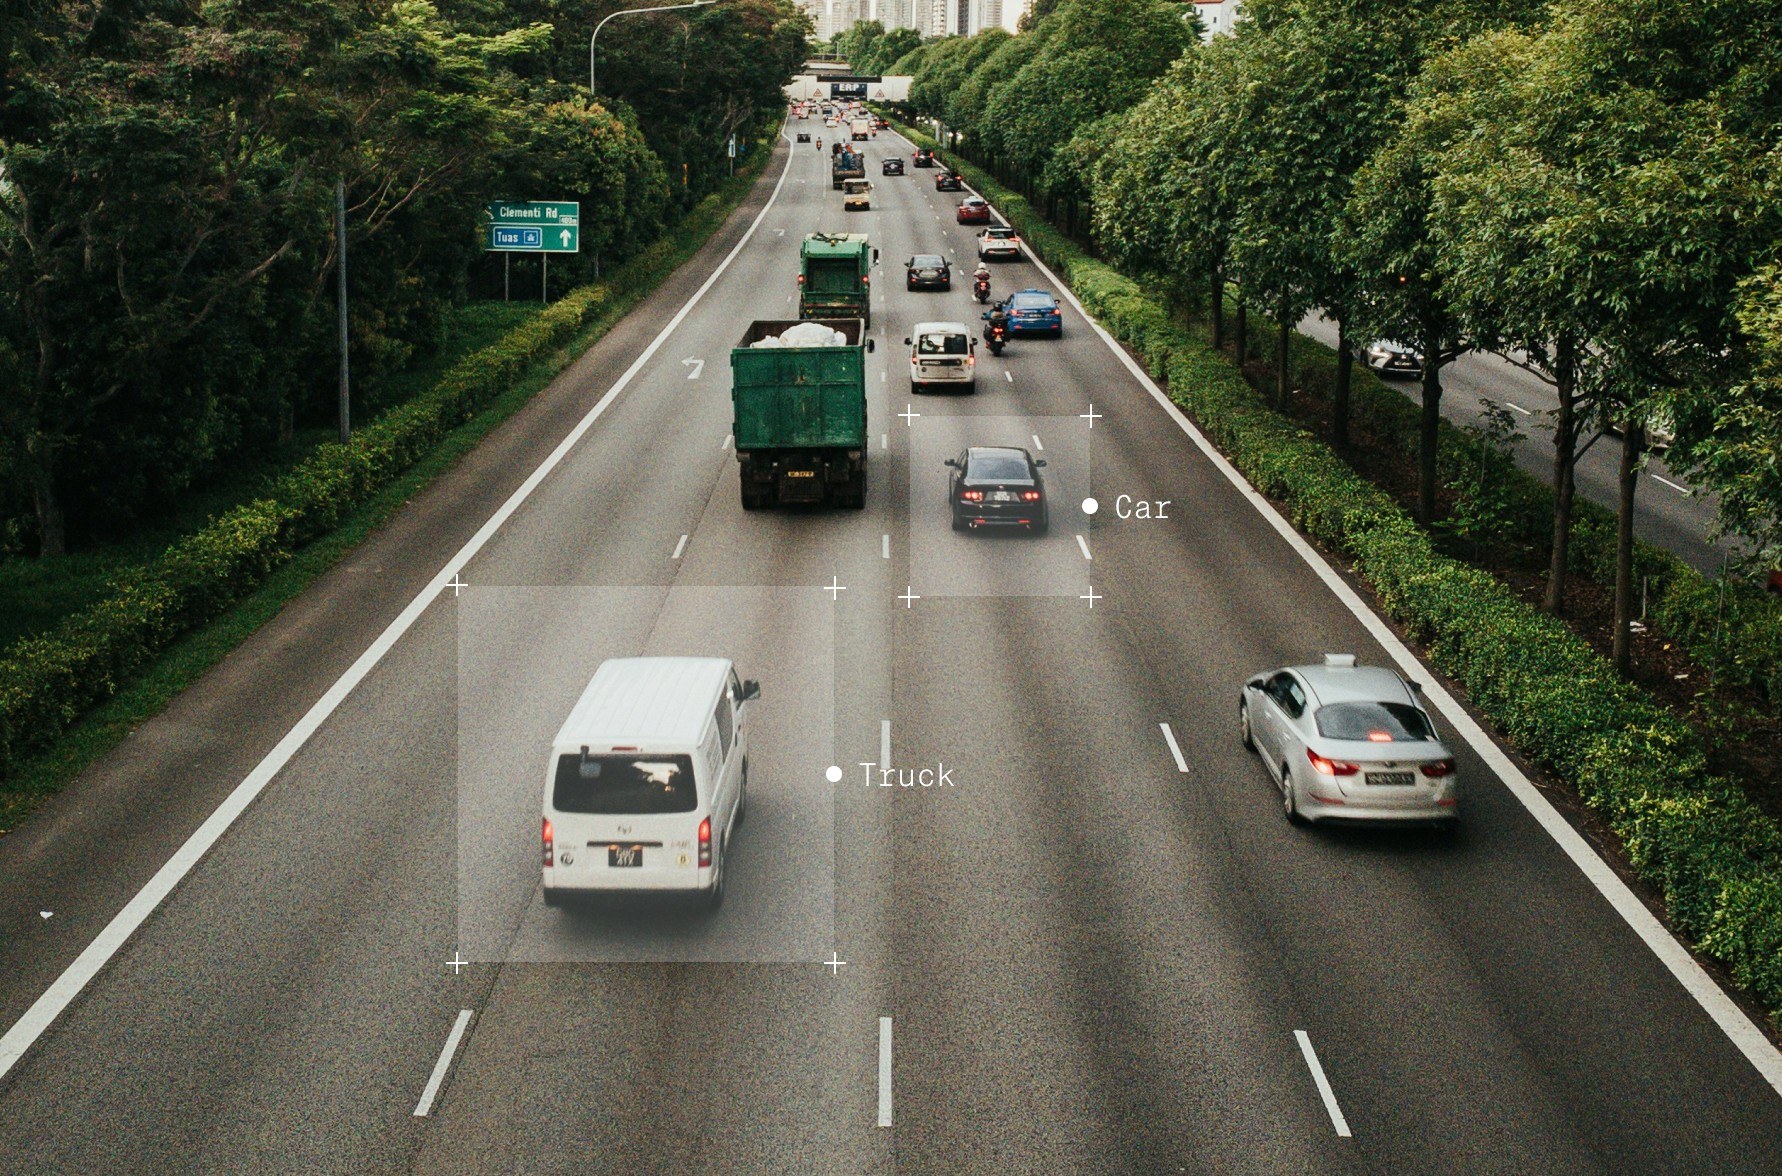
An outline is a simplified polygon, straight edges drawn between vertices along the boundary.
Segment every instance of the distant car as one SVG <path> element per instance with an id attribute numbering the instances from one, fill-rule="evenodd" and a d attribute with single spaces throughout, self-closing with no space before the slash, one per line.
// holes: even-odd
<path id="1" fill-rule="evenodd" d="M 931 168 L 937 166 L 932 150 L 918 148 L 913 154 L 913 165 L 918 168 Z"/>
<path id="2" fill-rule="evenodd" d="M 1047 462 L 1034 459 L 1026 449 L 1011 447 L 973 447 L 944 464 L 952 470 L 949 492 L 953 530 L 960 531 L 985 527 L 1021 527 L 1038 536 L 1049 530 L 1049 514 L 1043 477 L 1039 471 Z"/>
<path id="3" fill-rule="evenodd" d="M 1062 319 L 1060 307 L 1055 297 L 1049 292 L 1035 289 L 1014 292 L 1006 302 L 1009 335 L 1047 333 L 1057 337 L 1062 336 Z"/>
<path id="4" fill-rule="evenodd" d="M 893 157 L 884 160 L 882 166 L 882 175 L 893 175 L 901 176 L 905 174 L 904 162 L 901 158 Z"/>
<path id="5" fill-rule="evenodd" d="M 1458 816 L 1456 763 L 1419 699 L 1419 689 L 1390 668 L 1358 666 L 1352 654 L 1328 654 L 1321 665 L 1289 667 L 1257 675 L 1246 682 L 1239 699 L 1240 736 L 1245 746 L 1258 752 L 1280 792 L 1288 821 L 1367 821 L 1453 824 Z"/>
<path id="6" fill-rule="evenodd" d="M 1011 226 L 991 226 L 977 236 L 977 255 L 980 260 L 1005 259 L 1020 260 L 1022 255 L 1020 238 Z"/>
<path id="7" fill-rule="evenodd" d="M 961 224 L 972 223 L 988 223 L 991 216 L 990 205 L 981 197 L 974 196 L 966 198 L 958 207 L 956 214 L 957 222 Z"/>
<path id="8" fill-rule="evenodd" d="M 920 289 L 950 290 L 950 263 L 941 255 L 914 255 L 907 263 L 907 290 L 912 291 Z"/>
<path id="9" fill-rule="evenodd" d="M 1391 340 L 1376 340 L 1369 343 L 1362 349 L 1361 356 L 1364 364 L 1383 376 L 1399 376 L 1407 378 L 1422 378 L 1423 358 L 1421 353 L 1411 346 Z"/>
<path id="10" fill-rule="evenodd" d="M 796 133 L 795 141 L 799 143 L 807 143 L 811 142 L 811 135 L 807 132 L 801 132 Z"/>
<path id="11" fill-rule="evenodd" d="M 975 392 L 975 342 L 964 323 L 947 321 L 917 322 L 911 336 L 903 340 L 910 349 L 910 374 L 912 391 L 918 393 L 941 386 L 961 387 L 966 393 Z"/>
<path id="12" fill-rule="evenodd" d="M 948 170 L 942 170 L 935 178 L 935 191 L 959 191 L 963 189 L 963 178 L 959 173 Z"/>
<path id="13" fill-rule="evenodd" d="M 885 130 L 890 128 L 889 121 L 881 117 L 874 117 L 875 129 Z"/>

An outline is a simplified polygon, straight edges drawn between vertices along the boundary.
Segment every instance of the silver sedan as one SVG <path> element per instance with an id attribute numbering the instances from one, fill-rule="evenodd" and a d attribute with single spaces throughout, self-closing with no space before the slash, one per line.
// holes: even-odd
<path id="1" fill-rule="evenodd" d="M 1453 825 L 1459 809 L 1455 762 L 1418 697 L 1420 689 L 1389 668 L 1357 666 L 1354 654 L 1330 654 L 1321 665 L 1289 667 L 1258 675 L 1247 681 L 1239 698 L 1239 722 L 1244 745 L 1259 753 L 1281 792 L 1288 821 L 1420 822 Z"/>

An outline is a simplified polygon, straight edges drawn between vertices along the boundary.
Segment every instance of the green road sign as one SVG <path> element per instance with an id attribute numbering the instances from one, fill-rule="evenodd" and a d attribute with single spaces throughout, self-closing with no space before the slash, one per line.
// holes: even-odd
<path id="1" fill-rule="evenodd" d="M 579 252 L 579 202 L 498 201 L 487 204 L 484 231 L 484 249 L 490 251 L 553 252 Z"/>

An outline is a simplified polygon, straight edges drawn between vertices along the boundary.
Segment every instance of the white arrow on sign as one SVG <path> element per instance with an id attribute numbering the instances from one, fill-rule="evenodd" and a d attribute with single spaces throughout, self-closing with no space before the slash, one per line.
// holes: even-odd
<path id="1" fill-rule="evenodd" d="M 689 373 L 688 380 L 694 380 L 700 377 L 703 367 L 703 359 L 688 358 L 683 360 L 683 365 L 692 365 L 692 369 Z"/>
<path id="2" fill-rule="evenodd" d="M 568 229 L 561 230 L 561 238 L 564 248 L 567 249 L 570 243 L 572 234 Z"/>

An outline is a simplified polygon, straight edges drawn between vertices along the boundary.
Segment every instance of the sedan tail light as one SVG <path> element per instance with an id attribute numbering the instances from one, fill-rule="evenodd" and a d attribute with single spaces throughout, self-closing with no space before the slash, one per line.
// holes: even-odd
<path id="1" fill-rule="evenodd" d="M 1455 769 L 1455 762 L 1451 759 L 1430 762 L 1421 765 L 1421 771 L 1424 776 L 1430 778 L 1439 778 L 1451 775 Z"/>
<path id="2" fill-rule="evenodd" d="M 712 825 L 711 818 L 707 816 L 701 822 L 698 828 L 698 867 L 703 868 L 709 868 L 712 864 Z"/>
<path id="3" fill-rule="evenodd" d="M 965 490 L 961 492 L 961 500 L 972 502 L 979 502 L 983 500 L 984 496 L 984 492 L 980 490 Z"/>
<path id="4" fill-rule="evenodd" d="M 1021 496 L 1023 501 L 1032 502 L 1038 502 L 1041 498 L 1041 493 L 1035 490 L 1023 491 Z"/>
<path id="5" fill-rule="evenodd" d="M 1359 764 L 1333 760 L 1319 755 L 1308 748 L 1307 756 L 1314 770 L 1321 775 L 1336 776 L 1347 776 L 1356 774 L 1359 770 Z"/>
<path id="6" fill-rule="evenodd" d="M 554 830 L 552 824 L 548 818 L 544 818 L 542 822 L 542 848 L 543 866 L 551 868 L 554 864 Z"/>

